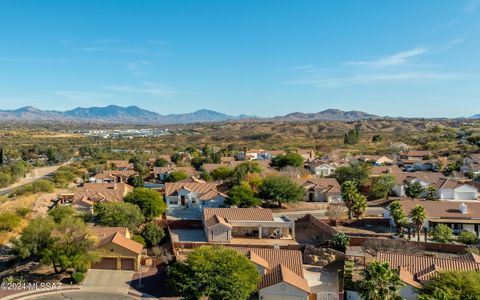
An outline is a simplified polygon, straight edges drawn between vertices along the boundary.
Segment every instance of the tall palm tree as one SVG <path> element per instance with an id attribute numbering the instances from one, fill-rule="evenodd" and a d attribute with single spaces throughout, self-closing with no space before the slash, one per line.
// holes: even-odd
<path id="1" fill-rule="evenodd" d="M 420 232 L 423 226 L 424 221 L 427 219 L 427 214 L 423 206 L 422 206 L 418 204 L 410 211 L 410 218 L 413 222 L 415 225 L 416 230 L 417 234 L 417 241 L 420 242 Z"/>
<path id="2" fill-rule="evenodd" d="M 341 188 L 342 200 L 343 198 L 344 203 L 348 210 L 348 219 L 352 219 L 353 214 L 352 211 L 352 207 L 354 203 L 358 193 L 357 187 L 355 182 L 353 181 L 346 181 L 342 183 Z"/>
<path id="3" fill-rule="evenodd" d="M 360 283 L 360 294 L 363 299 L 374 300 L 393 300 L 402 299 L 399 294 L 400 290 L 404 285 L 399 276 L 395 271 L 391 269 L 388 263 L 373 262 L 366 267 L 364 279 Z"/>

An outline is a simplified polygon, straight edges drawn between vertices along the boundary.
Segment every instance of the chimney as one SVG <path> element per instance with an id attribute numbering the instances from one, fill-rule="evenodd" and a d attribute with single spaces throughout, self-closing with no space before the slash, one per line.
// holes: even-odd
<path id="1" fill-rule="evenodd" d="M 459 210 L 460 210 L 462 214 L 467 214 L 468 210 L 467 209 L 467 205 L 465 203 L 461 203 L 460 205 L 459 203 Z"/>

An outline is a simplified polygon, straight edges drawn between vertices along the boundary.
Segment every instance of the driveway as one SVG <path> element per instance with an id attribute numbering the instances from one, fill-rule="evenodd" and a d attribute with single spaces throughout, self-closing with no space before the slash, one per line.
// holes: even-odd
<path id="1" fill-rule="evenodd" d="M 134 271 L 114 270 L 108 270 L 90 269 L 87 273 L 85 280 L 83 284 L 83 290 L 88 291 L 112 291 L 127 294 L 130 288 L 130 283 L 133 277 Z"/>

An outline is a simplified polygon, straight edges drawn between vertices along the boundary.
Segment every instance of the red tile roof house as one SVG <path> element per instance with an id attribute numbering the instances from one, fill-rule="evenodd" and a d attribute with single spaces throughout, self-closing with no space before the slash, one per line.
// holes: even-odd
<path id="1" fill-rule="evenodd" d="M 418 299 L 417 291 L 424 285 L 441 272 L 446 271 L 480 271 L 480 256 L 473 254 L 468 254 L 452 258 L 440 258 L 432 256 L 421 255 L 401 253 L 378 252 L 376 256 L 376 260 L 382 262 L 387 262 L 392 268 L 397 270 L 401 280 L 406 284 L 400 291 L 400 296 L 404 299 Z"/>
<path id="2" fill-rule="evenodd" d="M 452 228 L 455 233 L 459 233 L 462 231 L 468 231 L 475 232 L 478 237 L 480 237 L 480 203 L 476 202 L 459 202 L 461 203 L 450 201 L 429 201 L 425 200 L 423 201 L 417 200 L 413 201 L 405 200 L 400 202 L 405 214 L 408 216 L 412 208 L 417 204 L 423 206 L 427 213 L 427 219 L 424 224 L 424 228 L 430 229 L 439 224 L 444 224 Z M 391 219 L 387 208 L 384 213 L 385 218 Z"/>
<path id="3" fill-rule="evenodd" d="M 200 212 L 206 207 L 224 207 L 225 203 L 224 202 L 227 197 L 227 195 L 217 190 L 218 183 L 184 182 L 172 182 L 174 183 L 167 182 L 165 185 L 165 199 L 168 210 L 181 209 L 189 209 Z"/>
<path id="4" fill-rule="evenodd" d="M 153 173 L 154 177 L 161 181 L 164 181 L 172 171 L 183 171 L 189 175 L 190 176 L 194 176 L 198 174 L 198 172 L 194 169 L 190 167 L 177 167 L 174 163 L 170 163 L 163 167 L 154 167 L 153 169 Z"/>
<path id="5" fill-rule="evenodd" d="M 253 208 L 204 208 L 202 219 L 204 227 L 204 231 L 207 238 L 208 242 L 230 243 L 233 237 L 252 237 L 260 239 L 265 238 L 295 239 L 295 222 L 285 217 L 274 217 L 271 209 Z"/>
<path id="6" fill-rule="evenodd" d="M 93 176 L 92 178 L 94 183 L 126 183 L 129 177 L 131 176 L 138 175 L 138 172 L 137 172 L 133 170 L 106 170 Z"/>
<path id="7" fill-rule="evenodd" d="M 256 267 L 261 276 L 261 281 L 258 288 L 259 298 L 264 300 L 273 299 L 308 300 L 311 292 L 308 283 L 303 274 L 302 259 L 302 255 L 301 251 L 295 250 L 289 250 L 266 248 L 254 248 L 234 247 L 234 249 L 248 257 Z"/>
<path id="8" fill-rule="evenodd" d="M 90 230 L 96 242 L 94 251 L 100 256 L 100 260 L 92 264 L 91 268 L 100 269 L 125 270 L 138 270 L 140 266 L 143 247 L 141 244 L 131 239 L 131 234 L 126 227 L 108 227 L 92 226 Z"/>
<path id="9" fill-rule="evenodd" d="M 292 180 L 305 189 L 304 201 L 315 202 L 338 202 L 342 201 L 341 192 L 341 186 L 335 178 L 295 178 Z"/>
<path id="10" fill-rule="evenodd" d="M 405 189 L 407 184 L 410 184 L 416 181 L 420 183 L 425 188 L 431 186 L 436 188 L 439 199 L 448 200 L 478 200 L 478 189 L 474 186 L 464 183 L 462 183 L 454 179 L 446 178 L 442 173 L 422 172 L 417 172 L 413 173 L 390 173 L 395 178 L 396 184 L 393 189 L 393 190 L 398 197 L 406 197 Z"/>
<path id="11" fill-rule="evenodd" d="M 126 195 L 133 190 L 133 187 L 127 184 L 123 183 L 85 183 L 83 187 L 81 187 L 74 191 L 73 196 L 72 207 L 81 210 L 93 212 L 93 207 L 96 202 L 121 202 Z"/>

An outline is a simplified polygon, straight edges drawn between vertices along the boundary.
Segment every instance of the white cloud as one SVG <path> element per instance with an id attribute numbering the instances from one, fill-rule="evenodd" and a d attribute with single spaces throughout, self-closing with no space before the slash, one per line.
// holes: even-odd
<path id="1" fill-rule="evenodd" d="M 351 61 L 344 63 L 348 66 L 368 66 L 380 68 L 386 67 L 397 66 L 405 65 L 409 63 L 410 59 L 427 53 L 430 51 L 426 48 L 422 47 L 418 47 L 409 50 L 396 53 L 392 55 L 373 60 L 363 61 Z"/>
<path id="2" fill-rule="evenodd" d="M 137 60 L 135 61 L 129 62 L 127 65 L 127 69 L 129 69 L 132 73 L 133 75 L 138 76 L 144 75 L 144 70 L 146 66 L 150 66 L 151 64 L 151 62 L 144 60 Z"/>
<path id="3" fill-rule="evenodd" d="M 120 86 L 107 86 L 103 89 L 115 92 L 128 93 L 145 94 L 153 97 L 160 98 L 164 98 L 172 95 L 177 93 L 176 91 L 165 85 L 148 82 L 144 82 L 142 86 L 118 85 Z"/>

